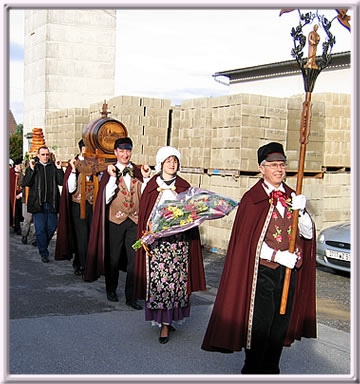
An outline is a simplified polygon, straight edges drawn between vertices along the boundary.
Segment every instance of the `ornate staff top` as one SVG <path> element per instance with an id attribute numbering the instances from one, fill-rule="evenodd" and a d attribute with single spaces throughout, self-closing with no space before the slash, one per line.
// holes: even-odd
<path id="1" fill-rule="evenodd" d="M 298 10 L 300 22 L 296 28 L 292 28 L 291 33 L 294 43 L 294 47 L 291 51 L 291 55 L 295 58 L 303 74 L 305 92 L 312 92 L 318 75 L 322 70 L 328 66 L 331 60 L 331 53 L 333 46 L 336 42 L 335 37 L 330 31 L 333 20 L 337 19 L 340 23 L 350 31 L 350 23 L 349 25 L 350 16 L 346 15 L 347 9 L 339 10 L 335 11 L 339 14 L 330 21 L 323 15 L 320 15 L 317 10 L 315 13 L 311 12 L 303 14 Z M 322 45 L 323 50 L 321 56 L 316 57 L 317 48 L 320 41 L 320 37 L 317 31 L 318 31 L 319 26 L 326 32 L 326 38 Z M 307 39 L 303 33 L 303 27 L 314 22 L 315 18 L 319 23 L 314 25 L 313 29 L 309 34 Z M 309 46 L 307 59 L 304 58 L 303 50 L 307 41 Z M 280 11 L 280 16 L 284 13 L 293 12 L 296 9 L 284 9 Z"/>

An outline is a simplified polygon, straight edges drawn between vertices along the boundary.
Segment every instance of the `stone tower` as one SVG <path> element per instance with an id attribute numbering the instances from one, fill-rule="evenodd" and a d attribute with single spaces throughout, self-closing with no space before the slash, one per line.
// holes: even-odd
<path id="1" fill-rule="evenodd" d="M 34 9 L 25 11 L 24 66 L 24 134 L 30 133 L 34 127 L 42 128 L 46 134 L 45 119 L 45 114 L 59 109 L 79 107 L 87 107 L 92 103 L 114 96 L 115 64 L 116 50 L 115 46 L 116 34 L 116 10 L 82 9 Z M 28 150 L 30 144 L 24 139 L 24 152 Z"/>

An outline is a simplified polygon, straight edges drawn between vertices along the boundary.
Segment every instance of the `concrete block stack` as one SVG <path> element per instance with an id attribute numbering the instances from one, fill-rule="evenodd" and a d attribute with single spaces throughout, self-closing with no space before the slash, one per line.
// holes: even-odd
<path id="1" fill-rule="evenodd" d="M 305 171 L 321 172 L 323 164 L 324 142 L 325 112 L 325 106 L 323 102 L 312 100 L 311 117 L 311 121 L 309 135 L 309 141 L 306 146 L 305 167 L 304 166 Z M 288 119 L 286 145 L 285 147 L 288 160 L 288 171 L 296 171 L 298 167 L 300 151 L 300 133 L 301 117 L 303 108 L 304 96 L 297 96 L 288 99 Z"/>
<path id="2" fill-rule="evenodd" d="M 349 94 L 323 93 L 319 94 L 314 94 L 312 100 L 323 102 L 324 118 L 323 156 L 323 166 L 328 168 L 335 167 L 351 167 L 351 146 L 350 142 L 351 134 L 351 99 Z"/>
<path id="3" fill-rule="evenodd" d="M 166 99 L 144 98 L 133 96 L 117 96 L 106 101 L 108 105 L 107 109 L 109 113 L 108 117 L 118 120 L 127 128 L 129 137 L 132 139 L 134 146 L 132 159 L 135 163 L 140 164 L 147 163 L 151 165 L 155 165 L 155 158 L 157 150 L 162 146 L 166 145 L 167 141 L 167 133 L 168 129 L 169 113 L 171 101 Z M 90 119 L 94 120 L 101 117 L 101 113 L 103 102 L 92 104 L 90 111 Z"/>
<path id="4" fill-rule="evenodd" d="M 258 172 L 257 153 L 257 149 L 261 146 L 271 141 L 276 141 L 285 144 L 287 123 L 287 99 L 258 95 L 253 95 L 243 94 L 241 98 L 241 128 L 238 134 L 241 136 L 241 163 L 239 168 L 241 171 L 254 172 Z"/>
<path id="5" fill-rule="evenodd" d="M 138 164 L 147 163 L 154 166 L 157 150 L 168 143 L 179 149 L 182 155 L 182 176 L 193 186 L 210 190 L 239 201 L 245 192 L 255 184 L 260 178 L 257 160 L 257 148 L 271 141 L 277 141 L 284 145 L 289 164 L 287 182 L 291 187 L 296 188 L 300 145 L 299 141 L 301 115 L 303 107 L 304 95 L 285 98 L 245 94 L 237 94 L 226 96 L 185 100 L 180 106 L 171 106 L 171 100 L 130 96 L 118 96 L 107 100 L 109 116 L 123 123 L 134 143 L 132 160 Z M 347 221 L 350 217 L 350 95 L 330 94 L 313 94 L 312 99 L 312 112 L 310 132 L 306 150 L 303 192 L 307 197 L 308 209 L 314 220 L 318 230 L 336 223 Z M 46 141 L 49 146 L 58 146 L 57 155 L 64 161 L 78 152 L 77 143 L 82 134 L 83 127 L 90 121 L 101 117 L 103 100 L 87 108 L 68 109 L 47 114 Z M 236 209 L 228 217 L 205 222 L 200 228 L 203 244 L 208 249 L 226 251 L 235 215 Z"/>
<path id="6" fill-rule="evenodd" d="M 47 113 L 45 122 L 46 126 L 46 144 L 56 155 L 56 157 L 62 161 L 66 161 L 72 158 L 75 154 L 79 153 L 78 142 L 82 137 L 82 127 L 87 124 L 89 120 L 89 108 L 68 108 L 61 110 Z M 54 146 L 56 149 L 52 149 Z"/>
<path id="7" fill-rule="evenodd" d="M 201 176 L 201 188 L 203 188 L 240 202 L 242 195 L 260 179 L 255 176 L 240 176 L 240 177 L 217 175 L 211 175 L 205 174 Z M 237 209 L 236 207 L 229 215 L 219 219 L 206 221 L 201 225 L 200 230 L 202 243 L 206 248 L 216 252 L 222 252 L 226 251 L 236 213 Z"/>
<path id="8" fill-rule="evenodd" d="M 208 168 L 210 163 L 211 147 L 210 148 L 211 134 L 211 109 L 209 105 L 211 99 L 207 98 L 184 100 L 181 106 L 172 108 L 171 121 L 170 144 L 180 150 L 182 157 L 182 163 L 183 167 L 200 168 Z"/>
<path id="9" fill-rule="evenodd" d="M 323 224 L 323 228 L 342 222 L 350 221 L 351 217 L 351 177 L 350 172 L 342 173 L 335 173 L 325 173 L 323 181 L 323 209 L 322 214 Z"/>

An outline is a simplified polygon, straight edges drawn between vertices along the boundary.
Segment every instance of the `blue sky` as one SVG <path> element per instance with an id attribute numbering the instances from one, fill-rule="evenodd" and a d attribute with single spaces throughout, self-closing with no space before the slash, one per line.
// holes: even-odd
<path id="1" fill-rule="evenodd" d="M 185 99 L 223 95 L 228 93 L 228 88 L 212 79 L 212 75 L 216 72 L 292 59 L 290 52 L 293 44 L 290 34 L 291 28 L 298 25 L 298 13 L 294 12 L 279 16 L 279 9 L 241 9 L 122 9 L 118 10 L 115 88 L 115 95 L 128 95 L 171 99 L 173 104 L 179 104 Z M 24 29 L 23 10 L 10 10 L 10 106 L 18 123 L 23 122 L 23 39 Z M 332 31 L 337 37 L 333 52 L 340 52 L 350 50 L 352 45 L 351 34 L 335 20 Z M 321 12 L 331 19 L 336 15 L 335 10 L 331 9 Z"/>

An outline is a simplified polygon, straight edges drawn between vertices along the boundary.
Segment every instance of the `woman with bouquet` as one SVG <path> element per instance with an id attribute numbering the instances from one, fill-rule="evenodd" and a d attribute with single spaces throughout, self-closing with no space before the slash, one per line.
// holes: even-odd
<path id="1" fill-rule="evenodd" d="M 173 321 L 182 321 L 190 315 L 190 297 L 192 292 L 206 289 L 204 270 L 198 228 L 196 227 L 184 232 L 169 236 L 155 239 L 155 241 L 145 249 L 141 247 L 137 252 L 136 258 L 135 277 L 136 281 L 135 294 L 136 299 L 145 299 L 145 320 L 161 327 L 159 341 L 162 345 L 169 341 L 169 331 L 176 329 L 171 325 Z M 156 164 L 155 169 L 157 173 L 148 183 L 142 195 L 139 211 L 138 230 L 137 238 L 141 238 L 144 233 L 151 230 L 151 219 L 156 208 L 165 201 L 171 201 L 176 199 L 177 194 L 185 191 L 191 187 L 189 183 L 177 175 L 180 168 L 181 156 L 178 150 L 168 145 L 159 149 L 156 156 Z"/>

